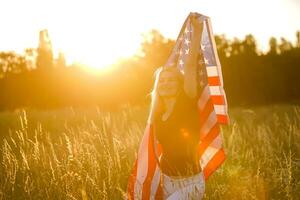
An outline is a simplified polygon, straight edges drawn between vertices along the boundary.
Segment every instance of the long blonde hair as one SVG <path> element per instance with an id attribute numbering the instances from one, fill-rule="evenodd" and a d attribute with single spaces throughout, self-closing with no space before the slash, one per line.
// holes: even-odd
<path id="1" fill-rule="evenodd" d="M 162 103 L 162 99 L 160 95 L 158 93 L 158 91 L 157 91 L 161 73 L 165 71 L 171 71 L 175 73 L 177 78 L 179 82 L 179 91 L 181 86 L 183 89 L 183 75 L 177 67 L 173 67 L 173 66 L 171 67 L 159 67 L 154 73 L 155 81 L 154 79 L 154 84 L 153 88 L 151 92 L 151 100 L 149 116 L 147 122 L 149 123 L 153 123 L 156 117 L 158 112 L 162 111 L 163 107 Z"/>

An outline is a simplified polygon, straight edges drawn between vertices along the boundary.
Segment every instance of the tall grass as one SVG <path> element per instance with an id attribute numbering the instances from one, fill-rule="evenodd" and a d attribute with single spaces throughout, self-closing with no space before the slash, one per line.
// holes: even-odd
<path id="1" fill-rule="evenodd" d="M 64 109 L 53 111 L 46 111 L 22 110 L 14 112 L 4 112 L 0 114 L 1 145 L 0 150 L 0 199 L 120 199 L 124 198 L 127 182 L 145 126 L 147 114 L 147 108 L 126 107 L 118 112 L 108 112 L 102 111 L 98 108 L 80 109 Z M 300 199 L 300 106 L 279 105 L 265 107 L 251 108 L 238 108 L 230 109 L 231 125 L 222 127 L 227 159 L 218 171 L 214 173 L 206 184 L 206 190 L 205 199 Z"/>

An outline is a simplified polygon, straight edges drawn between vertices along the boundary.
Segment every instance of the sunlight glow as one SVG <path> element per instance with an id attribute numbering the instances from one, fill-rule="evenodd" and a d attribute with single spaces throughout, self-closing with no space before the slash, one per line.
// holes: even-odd
<path id="1" fill-rule="evenodd" d="M 124 57 L 128 57 L 134 54 L 139 47 L 141 41 L 141 37 L 137 37 L 133 34 L 125 32 L 121 35 L 116 34 L 108 32 L 109 30 L 105 30 L 93 31 L 89 33 L 85 30 L 93 30 L 92 27 L 81 30 L 80 29 L 75 33 L 70 33 L 66 34 L 59 29 L 55 30 L 56 29 L 51 30 L 50 36 L 52 39 L 55 52 L 58 52 L 59 50 L 63 51 L 67 59 L 68 64 L 71 64 L 73 62 L 78 62 L 83 63 L 93 68 L 103 68 L 111 64 L 117 60 Z M 56 48 L 55 43 L 60 44 L 58 48 Z M 115 33 L 119 30 L 115 30 L 109 29 Z"/>
<path id="2" fill-rule="evenodd" d="M 163 1 L 156 0 L 150 1 L 131 0 L 123 1 L 112 0 L 103 2 L 94 0 L 62 1 L 12 0 L 3 2 L 0 18 L 1 27 L 0 40 L 0 51 L 13 50 L 20 53 L 26 48 L 36 48 L 38 41 L 38 32 L 42 29 L 48 29 L 55 55 L 60 51 L 65 53 L 67 63 L 80 62 L 95 68 L 103 68 L 115 62 L 116 59 L 133 55 L 138 49 L 142 40 L 141 34 L 156 28 L 166 37 L 176 39 L 183 22 L 189 12 L 198 12 L 210 16 L 212 20 L 214 34 L 225 34 L 229 40 L 235 36 L 241 39 L 247 34 L 252 33 L 257 40 L 259 49 L 268 50 L 268 40 L 272 35 L 278 38 L 285 37 L 294 43 L 295 37 L 295 32 L 300 29 L 298 21 L 300 17 L 300 4 L 293 0 L 268 0 L 238 1 L 234 0 L 220 1 L 212 0 L 208 1 L 190 0 L 185 1 L 181 0 L 173 1 L 169 0 Z"/>

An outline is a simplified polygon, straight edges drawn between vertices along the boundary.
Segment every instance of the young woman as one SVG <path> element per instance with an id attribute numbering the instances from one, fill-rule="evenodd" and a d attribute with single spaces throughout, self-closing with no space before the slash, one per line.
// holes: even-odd
<path id="1" fill-rule="evenodd" d="M 197 68 L 197 60 L 199 55 L 200 41 L 202 31 L 197 16 L 191 18 L 191 22 L 193 27 L 193 33 L 196 37 L 192 37 L 191 46 L 183 73 L 175 66 L 162 67 L 158 69 L 154 86 L 152 93 L 151 112 L 149 120 L 153 123 L 155 136 L 157 140 L 161 145 L 163 150 L 162 156 L 158 158 L 162 176 L 161 175 L 164 191 L 164 199 L 202 199 L 205 188 L 204 177 L 199 163 L 199 159 L 197 149 L 199 142 L 199 118 L 197 106 L 197 101 L 199 97 L 198 91 Z"/>

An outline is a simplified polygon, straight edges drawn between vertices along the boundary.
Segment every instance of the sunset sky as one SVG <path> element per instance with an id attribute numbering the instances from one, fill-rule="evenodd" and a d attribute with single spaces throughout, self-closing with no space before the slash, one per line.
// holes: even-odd
<path id="1" fill-rule="evenodd" d="M 48 1 L 36 0 L 12 0 L 1 2 L 0 21 L 1 26 L 0 39 L 0 51 L 9 50 L 20 52 L 29 47 L 36 47 L 38 43 L 38 34 L 39 30 L 47 28 L 56 54 L 59 50 L 64 52 L 69 63 L 76 61 L 91 65 L 103 66 L 111 63 L 117 58 L 131 55 L 136 52 L 142 39 L 141 34 L 146 32 L 153 28 L 158 29 L 164 36 L 175 39 L 185 19 L 190 12 L 198 12 L 211 17 L 214 34 L 224 34 L 230 39 L 234 36 L 241 38 L 250 32 L 257 38 L 260 49 L 267 50 L 268 46 L 268 40 L 272 35 L 278 38 L 282 36 L 295 43 L 295 32 L 300 29 L 300 0 L 229 0 L 225 1 L 209 0 L 153 0 L 149 1 L 135 0 L 106 1 L 76 0 L 69 1 L 55 0 Z"/>

